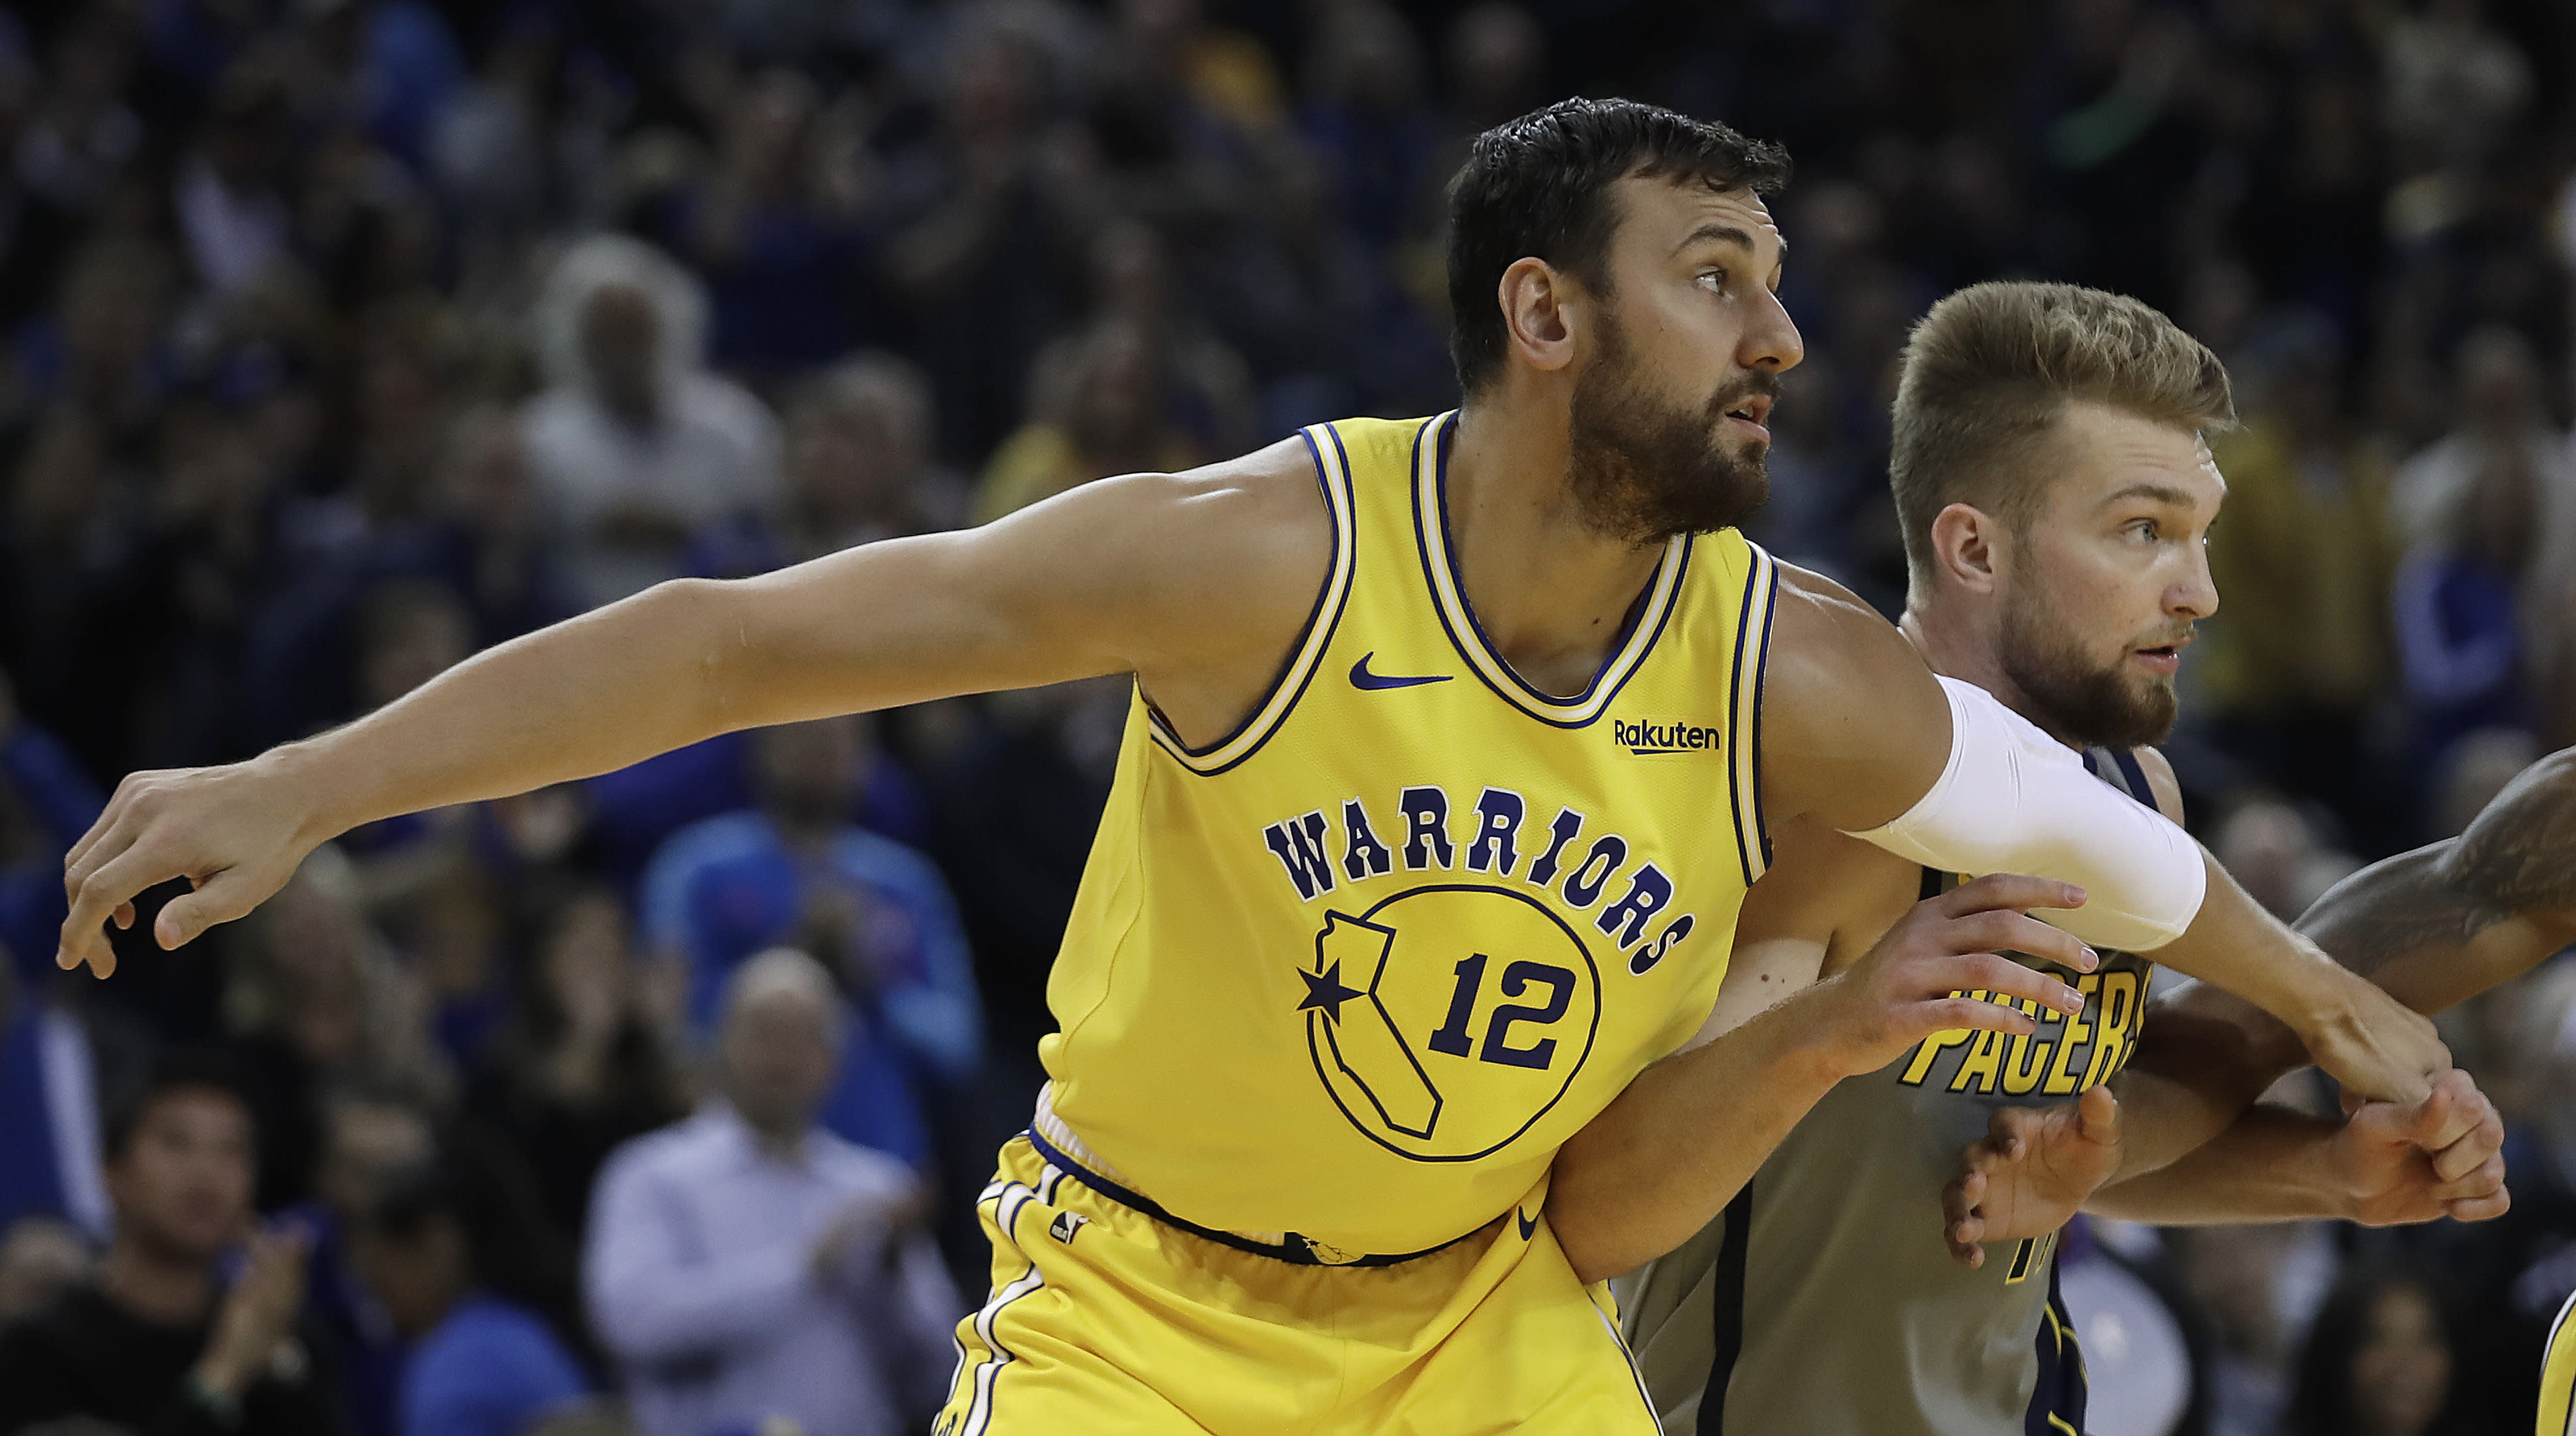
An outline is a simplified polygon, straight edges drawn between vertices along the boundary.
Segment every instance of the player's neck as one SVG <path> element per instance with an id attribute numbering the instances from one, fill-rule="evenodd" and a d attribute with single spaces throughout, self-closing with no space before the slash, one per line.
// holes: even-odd
<path id="1" fill-rule="evenodd" d="M 1562 695 L 1578 693 L 1593 679 L 1624 630 L 1626 617 L 1652 579 L 1665 551 L 1662 544 L 1639 546 L 1603 535 L 1584 524 L 1567 484 L 1567 417 L 1554 406 L 1493 402 L 1463 411 L 1445 475 L 1448 539 L 1468 605 L 1496 654 L 1540 691 Z"/>
<path id="2" fill-rule="evenodd" d="M 1945 614 L 1928 617 L 1922 605 L 1910 603 L 1897 626 L 1936 674 L 1974 684 L 2069 748 L 2081 750 L 2085 745 L 2066 734 L 2008 674 L 1994 636 L 1974 631 L 1972 625 Z"/>

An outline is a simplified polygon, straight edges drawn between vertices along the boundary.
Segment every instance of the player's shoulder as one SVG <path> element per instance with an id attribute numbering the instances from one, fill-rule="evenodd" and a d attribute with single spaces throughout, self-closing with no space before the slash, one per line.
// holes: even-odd
<path id="1" fill-rule="evenodd" d="M 1331 556 L 1334 540 L 1331 515 L 1318 481 L 1311 449 L 1302 438 L 1293 436 L 1236 458 L 1175 472 L 1133 473 L 1087 483 L 996 523 L 996 531 L 1016 525 L 1045 524 L 1141 582 L 1171 576 L 1225 590 L 1302 578 L 1308 596 Z"/>
<path id="2" fill-rule="evenodd" d="M 1294 436 L 1234 459 L 1176 472 L 1132 474 L 1090 483 L 1000 522 L 1048 522 L 1052 548 L 1070 547 L 1071 586 L 1097 592 L 1114 612 L 1131 614 L 1136 632 L 1153 635 L 1139 663 L 1233 650 L 1247 643 L 1266 648 L 1274 632 L 1283 642 L 1306 619 L 1333 566 L 1337 537 L 1310 447 Z"/>
<path id="3" fill-rule="evenodd" d="M 1771 623 L 1761 704 L 1763 781 L 1766 803 L 1778 814 L 1816 813 L 1846 832 L 1874 827 L 1900 814 L 1933 785 L 1949 753 L 1949 704 L 1924 660 L 1893 624 L 1848 588 L 1824 575 L 1783 563 Z"/>
<path id="4" fill-rule="evenodd" d="M 1773 675 L 1765 685 L 1787 704 L 1822 701 L 1838 705 L 1855 692 L 1879 686 L 1889 677 L 1929 675 L 1922 659 L 1888 619 L 1850 589 L 1826 575 L 1780 561 L 1778 590 L 1773 609 L 1770 664 Z"/>
<path id="5" fill-rule="evenodd" d="M 2126 750 L 2143 775 L 2158 810 L 2177 825 L 2185 822 L 2185 811 L 2178 779 L 2170 762 L 2160 749 L 2150 746 L 2139 746 Z"/>

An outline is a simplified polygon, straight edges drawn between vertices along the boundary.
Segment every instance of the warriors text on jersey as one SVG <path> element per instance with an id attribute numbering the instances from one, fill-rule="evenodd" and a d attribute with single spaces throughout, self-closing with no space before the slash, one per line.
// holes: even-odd
<path id="1" fill-rule="evenodd" d="M 2104 950 L 2094 974 L 2056 970 L 2086 1001 L 2074 1018 L 2022 1004 L 2041 1025 L 2028 1037 L 1964 1030 L 1935 1034 L 1877 1072 L 1842 1080 L 1782 1141 L 1723 1215 L 1684 1246 L 1617 1284 L 1626 1327 L 1667 1432 L 1735 1436 L 2072 1436 L 2083 1428 L 2084 1376 L 2071 1325 L 2055 1293 L 2055 1236 L 1994 1245 L 1979 1270 L 1956 1264 L 1941 1237 L 1941 1197 L 1963 1147 L 1986 1136 L 1995 1107 L 2065 1103 L 2124 1068 L 2141 1026 L 2153 966 L 2135 954 Z M 2152 807 L 2153 795 L 2129 752 L 2094 749 L 2084 756 L 2093 773 Z M 1955 878 L 1926 871 L 1923 896 L 1946 889 Z"/>
<path id="2" fill-rule="evenodd" d="M 1648 1063 L 1687 1041 L 1713 1003 L 1743 895 L 1765 863 L 1756 789 L 1760 685 L 1775 571 L 1768 557 L 1733 531 L 1675 539 L 1593 684 L 1572 698 L 1537 693 L 1495 656 L 1463 602 L 1446 530 L 1444 480 L 1455 415 L 1421 422 L 1349 421 L 1307 431 L 1335 528 L 1332 566 L 1303 636 L 1273 691 L 1237 732 L 1201 750 L 1184 744 L 1140 695 L 1048 996 L 1063 1029 L 1041 1045 L 1051 1082 L 1039 1134 L 1180 1218 L 1221 1231 L 1300 1234 L 1326 1257 L 1420 1251 L 1484 1226 L 1534 1187 L 1557 1148 Z"/>

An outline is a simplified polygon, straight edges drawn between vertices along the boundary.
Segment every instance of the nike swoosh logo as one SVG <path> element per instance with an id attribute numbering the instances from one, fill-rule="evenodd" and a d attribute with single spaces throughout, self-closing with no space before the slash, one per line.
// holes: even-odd
<path id="1" fill-rule="evenodd" d="M 1350 671 L 1350 680 L 1355 687 L 1364 690 L 1394 689 L 1448 681 L 1455 675 L 1397 676 L 1376 675 L 1368 671 L 1368 663 L 1374 655 L 1372 651 L 1356 662 Z"/>
<path id="2" fill-rule="evenodd" d="M 1513 1212 L 1517 1220 L 1521 1237 L 1525 1241 L 1533 1240 L 1538 1224 L 1538 1220 L 1523 1213 L 1516 1207 Z"/>

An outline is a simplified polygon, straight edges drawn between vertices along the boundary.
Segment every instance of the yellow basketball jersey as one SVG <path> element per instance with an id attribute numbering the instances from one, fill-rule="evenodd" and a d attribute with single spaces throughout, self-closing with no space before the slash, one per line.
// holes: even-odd
<path id="1" fill-rule="evenodd" d="M 1562 700 L 1534 691 L 1493 654 L 1465 605 L 1447 545 L 1443 484 L 1456 415 L 1413 421 L 1350 420 L 1306 430 L 1335 527 L 1332 567 L 1304 635 L 1270 695 L 1236 733 L 1203 750 L 1187 747 L 1140 696 L 1048 993 L 1063 1031 L 1042 1041 L 1054 1117 L 1119 1179 L 1189 1222 L 1230 1231 L 1299 1233 L 1350 1254 L 1414 1252 L 1484 1226 L 1532 1189 L 1558 1148 L 1650 1062 L 1692 1036 L 1715 1000 L 1742 898 L 1766 862 L 1756 787 L 1761 679 L 1776 572 L 1769 557 L 1733 530 L 1670 542 L 1649 589 L 1591 688 Z"/>

